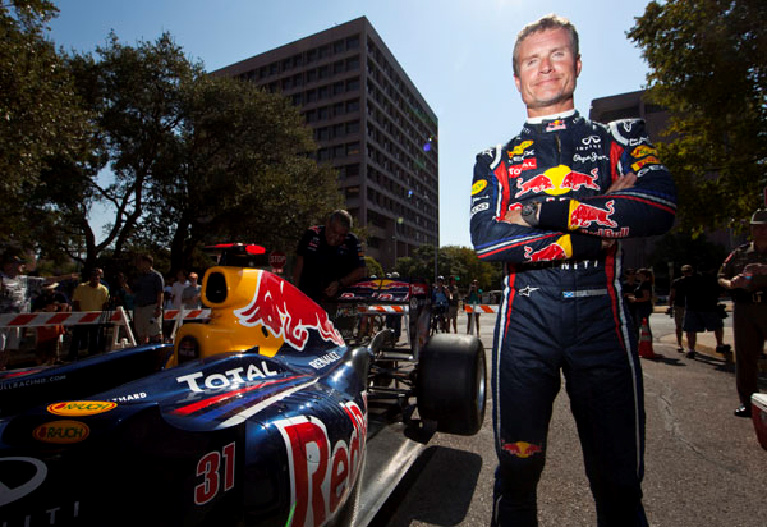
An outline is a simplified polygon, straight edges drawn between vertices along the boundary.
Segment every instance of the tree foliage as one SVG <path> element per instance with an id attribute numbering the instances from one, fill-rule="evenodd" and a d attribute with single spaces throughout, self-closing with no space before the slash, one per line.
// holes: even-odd
<path id="1" fill-rule="evenodd" d="M 205 74 L 202 64 L 191 61 L 168 33 L 133 46 L 123 44 L 114 33 L 94 55 L 56 53 L 53 43 L 42 38 L 47 21 L 58 12 L 48 1 L 14 2 L 9 6 L 0 0 L 0 21 L 4 46 L 0 48 L 0 117 L 12 125 L 0 127 L 0 184 L 4 193 L 0 218 L 0 244 L 11 237 L 20 245 L 82 261 L 88 269 L 105 253 L 119 259 L 126 251 L 142 247 L 153 252 L 169 247 L 173 269 L 188 265 L 199 246 L 222 241 L 256 242 L 271 249 L 292 250 L 304 229 L 344 203 L 335 186 L 335 173 L 329 166 L 320 166 L 308 155 L 317 148 L 298 110 L 279 94 L 266 93 L 250 83 Z M 99 205 L 113 214 L 103 233 L 94 232 L 94 207 Z"/>
<path id="2" fill-rule="evenodd" d="M 501 288 L 502 269 L 500 264 L 480 261 L 473 249 L 466 247 L 449 246 L 440 248 L 437 254 L 437 262 L 436 271 L 434 261 L 435 253 L 434 246 L 425 245 L 415 249 L 411 257 L 397 258 L 396 269 L 403 278 L 420 278 L 432 281 L 439 275 L 446 277 L 454 276 L 458 278 L 458 286 L 462 289 L 467 289 L 470 280 L 478 279 L 479 287 L 487 290 Z"/>
<path id="3" fill-rule="evenodd" d="M 767 4 L 762 0 L 670 0 L 665 2 L 651 1 L 628 35 L 640 48 L 651 69 L 648 76 L 650 97 L 656 103 L 668 108 L 671 115 L 668 140 L 659 145 L 660 155 L 674 176 L 679 190 L 681 227 L 697 233 L 706 228 L 720 227 L 749 216 L 761 203 L 762 189 L 767 182 L 767 28 Z"/>
<path id="4" fill-rule="evenodd" d="M 54 158 L 71 156 L 82 149 L 82 142 L 87 140 L 91 132 L 87 113 L 80 104 L 74 90 L 72 77 L 64 59 L 56 52 L 54 44 L 45 37 L 46 24 L 59 13 L 53 3 L 45 0 L 0 1 L 0 124 L 0 196 L 0 244 L 13 244 L 26 248 L 46 235 L 48 223 L 54 223 L 58 212 L 55 207 L 47 206 L 42 209 L 28 206 L 30 201 L 38 199 L 47 181 L 41 181 L 41 174 L 50 167 Z M 35 212 L 44 209 L 46 222 L 41 223 Z"/>

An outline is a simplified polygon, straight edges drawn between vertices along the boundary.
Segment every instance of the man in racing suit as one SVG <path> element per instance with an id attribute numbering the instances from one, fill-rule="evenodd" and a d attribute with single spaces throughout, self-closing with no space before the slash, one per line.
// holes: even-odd
<path id="1" fill-rule="evenodd" d="M 643 391 L 635 338 L 621 287 L 622 265 L 619 238 L 660 234 L 672 227 L 675 211 L 675 188 L 669 173 L 659 162 L 640 121 L 628 120 L 605 126 L 587 121 L 574 110 L 573 90 L 581 67 L 576 31 L 567 20 L 550 15 L 522 29 L 514 49 L 514 79 L 528 110 L 528 119 L 518 137 L 478 155 L 473 177 L 470 229 L 475 250 L 482 260 L 505 262 L 504 291 L 494 336 L 492 388 L 494 433 L 499 464 L 494 492 L 493 526 L 537 526 L 537 484 L 545 462 L 548 426 L 563 371 L 583 450 L 586 471 L 596 504 L 599 526 L 647 526 L 641 499 L 644 432 Z"/>

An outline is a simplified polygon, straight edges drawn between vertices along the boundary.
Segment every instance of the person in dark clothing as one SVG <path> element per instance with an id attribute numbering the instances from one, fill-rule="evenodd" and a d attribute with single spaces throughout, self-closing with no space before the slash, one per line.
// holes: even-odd
<path id="1" fill-rule="evenodd" d="M 294 271 L 294 284 L 309 297 L 319 304 L 333 300 L 340 290 L 364 278 L 366 274 L 366 266 L 357 236 L 351 233 L 352 219 L 350 214 L 343 210 L 336 210 L 329 217 L 325 225 L 310 227 L 300 240 L 297 252 L 298 256 Z"/>
<path id="2" fill-rule="evenodd" d="M 760 209 L 751 217 L 751 228 L 752 242 L 739 247 L 729 255 L 721 267 L 718 276 L 720 285 L 731 292 L 733 300 L 733 324 L 736 364 L 736 383 L 741 405 L 734 411 L 737 417 L 751 417 L 751 395 L 758 392 L 758 366 L 759 356 L 763 353 L 765 340 L 767 336 L 767 209 Z"/>
<path id="3" fill-rule="evenodd" d="M 727 349 L 723 342 L 723 322 L 717 307 L 719 296 L 720 287 L 717 282 L 716 276 L 711 273 L 698 274 L 694 272 L 685 278 L 685 306 L 683 328 L 687 339 L 688 349 L 686 356 L 693 359 L 695 355 L 696 336 L 698 332 L 709 331 L 714 332 L 717 346 L 716 351 L 723 354 Z"/>
<path id="4" fill-rule="evenodd" d="M 678 352 L 683 353 L 684 351 L 682 339 L 683 335 L 683 325 L 685 312 L 686 286 L 686 278 L 694 273 L 692 265 L 684 265 L 680 268 L 683 276 L 672 281 L 669 296 L 669 307 L 675 323 L 675 331 L 678 347 Z"/>
<path id="5" fill-rule="evenodd" d="M 537 526 L 537 485 L 545 463 L 548 427 L 563 372 L 583 450 L 584 462 L 594 498 L 599 526 L 648 526 L 642 501 L 644 422 L 642 375 L 636 340 L 621 287 L 622 257 L 618 238 L 664 234 L 674 222 L 676 193 L 672 178 L 658 159 L 641 120 L 624 120 L 606 126 L 588 121 L 575 112 L 573 92 L 581 69 L 577 31 L 568 21 L 551 14 L 525 27 L 517 38 L 514 51 L 514 80 L 527 109 L 528 119 L 517 137 L 477 155 L 472 185 L 470 227 L 473 245 L 480 260 L 504 262 L 503 292 L 494 335 L 492 366 L 493 428 L 499 465 L 496 472 L 492 526 Z"/>
<path id="6" fill-rule="evenodd" d="M 649 324 L 649 319 L 653 309 L 653 275 L 650 269 L 643 268 L 637 271 L 637 276 L 638 280 L 635 284 L 633 294 L 628 297 L 633 306 L 633 312 L 634 330 L 638 340 L 642 325 L 646 319 L 649 333 L 652 335 Z"/>

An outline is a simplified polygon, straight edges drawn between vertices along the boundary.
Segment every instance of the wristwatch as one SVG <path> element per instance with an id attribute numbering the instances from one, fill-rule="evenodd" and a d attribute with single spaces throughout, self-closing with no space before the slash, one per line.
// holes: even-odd
<path id="1" fill-rule="evenodd" d="M 536 227 L 538 224 L 538 212 L 540 203 L 536 201 L 530 202 L 524 205 L 521 212 L 521 217 L 526 223 L 532 227 Z"/>

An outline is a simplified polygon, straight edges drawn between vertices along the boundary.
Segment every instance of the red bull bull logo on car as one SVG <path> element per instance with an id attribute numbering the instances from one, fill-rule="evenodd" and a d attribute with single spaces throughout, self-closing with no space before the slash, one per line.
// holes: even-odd
<path id="1" fill-rule="evenodd" d="M 598 177 L 598 169 L 593 169 L 590 175 L 574 171 L 570 167 L 563 165 L 559 165 L 533 177 L 526 181 L 519 179 L 516 182 L 517 191 L 514 197 L 519 198 L 530 193 L 544 193 L 552 195 L 559 195 L 585 188 L 595 190 L 599 190 Z M 514 175 L 514 166 L 511 166 L 509 171 Z M 521 168 L 519 173 L 525 169 Z"/>
<path id="2" fill-rule="evenodd" d="M 262 272 L 259 276 L 253 299 L 249 305 L 233 312 L 241 325 L 251 327 L 261 325 L 274 337 L 283 339 L 286 343 L 300 350 L 304 349 L 309 337 L 309 329 L 315 329 L 323 340 L 343 346 L 344 341 L 324 310 L 291 284 L 273 274 Z"/>
<path id="3" fill-rule="evenodd" d="M 539 454 L 543 451 L 541 446 L 523 441 L 518 441 L 514 443 L 507 443 L 502 445 L 502 450 L 514 456 L 524 459 L 529 457 L 535 454 Z"/>
<path id="4" fill-rule="evenodd" d="M 614 208 L 615 200 L 606 201 L 606 208 L 604 209 L 578 202 L 573 200 L 570 205 L 570 219 L 569 224 L 571 229 L 588 227 L 594 223 L 600 226 L 613 228 L 617 227 L 617 223 L 609 218 L 616 212 Z"/>

